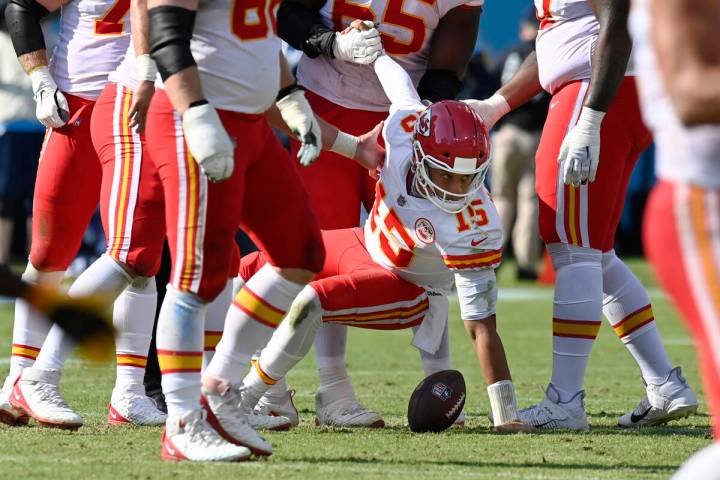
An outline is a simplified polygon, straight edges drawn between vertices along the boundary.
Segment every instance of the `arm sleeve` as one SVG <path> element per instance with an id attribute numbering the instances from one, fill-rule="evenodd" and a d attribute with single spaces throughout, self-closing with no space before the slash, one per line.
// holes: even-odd
<path id="1" fill-rule="evenodd" d="M 421 110 L 425 108 L 413 84 L 411 79 L 405 70 L 387 55 L 384 54 L 375 61 L 374 66 L 375 71 L 384 90 L 391 103 L 390 115 L 399 110 Z"/>
<path id="2" fill-rule="evenodd" d="M 495 314 L 497 298 L 497 285 L 495 273 L 494 269 L 486 269 L 484 270 L 464 271 L 455 273 L 455 281 L 460 305 L 461 317 L 464 320 L 482 320 Z"/>
<path id="3" fill-rule="evenodd" d="M 323 24 L 322 18 L 319 12 L 291 0 L 284 0 L 280 5 L 277 15 L 278 36 L 294 48 L 302 51 L 311 58 L 315 58 L 322 54 L 334 59 L 333 48 L 335 40 L 335 31 Z"/>

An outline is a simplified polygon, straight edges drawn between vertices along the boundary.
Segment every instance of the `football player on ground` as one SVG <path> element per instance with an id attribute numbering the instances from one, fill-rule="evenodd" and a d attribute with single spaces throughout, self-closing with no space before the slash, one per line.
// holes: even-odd
<path id="1" fill-rule="evenodd" d="M 159 172 L 165 199 L 165 215 L 173 269 L 157 327 L 157 348 L 169 415 L 162 441 L 162 458 L 169 460 L 230 461 L 247 459 L 251 454 L 270 455 L 273 447 L 248 424 L 249 410 L 240 409 L 240 386 L 221 384 L 202 387 L 203 410 L 197 400 L 201 393 L 200 375 L 203 346 L 203 322 L 207 305 L 222 291 L 232 268 L 230 261 L 238 224 L 267 252 L 271 263 L 243 287 L 238 304 L 247 318 L 268 316 L 277 324 L 304 285 L 322 268 L 325 254 L 318 225 L 289 153 L 280 144 L 262 114 L 276 103 L 285 122 L 304 142 L 298 154 L 301 162 L 310 163 L 321 145 L 361 156 L 364 148 L 356 138 L 325 125 L 321 127 L 291 75 L 280 52 L 280 40 L 275 33 L 274 1 L 260 5 L 241 5 L 229 0 L 152 0 L 148 2 L 151 30 L 151 51 L 165 85 L 156 92 L 148 114 L 146 130 L 149 156 Z M 288 428 L 289 420 L 283 417 L 264 417 L 269 428 Z M 222 435 L 206 421 L 206 410 L 223 424 Z"/>
<path id="2" fill-rule="evenodd" d="M 447 334 L 448 298 L 454 284 L 457 288 L 462 316 L 487 380 L 489 397 L 497 429 L 511 431 L 527 431 L 532 429 L 518 421 L 514 390 L 501 340 L 496 331 L 495 307 L 497 290 L 494 268 L 500 264 L 502 234 L 498 215 L 482 182 L 489 165 L 490 144 L 487 131 L 478 116 L 465 103 L 443 100 L 426 109 L 405 70 L 384 54 L 373 65 L 391 103 L 390 115 L 384 124 L 383 137 L 387 153 L 377 186 L 376 201 L 363 230 L 359 228 L 323 231 L 327 255 L 322 272 L 299 293 L 279 327 L 274 329 L 284 313 L 266 304 L 260 316 L 243 315 L 243 303 L 254 298 L 249 286 L 266 273 L 269 258 L 265 251 L 246 256 L 241 263 L 241 277 L 248 280 L 226 320 L 226 331 L 202 380 L 206 387 L 218 384 L 242 385 L 241 406 L 253 408 L 264 393 L 306 355 L 322 322 L 388 330 L 417 327 L 413 342 L 419 349 L 434 352 Z M 255 349 L 262 346 L 272 334 L 270 341 L 243 380 L 243 372 Z M 224 428 L 225 419 L 216 419 L 219 429 Z"/>
<path id="3" fill-rule="evenodd" d="M 540 229 L 557 273 L 553 307 L 553 361 L 552 378 L 542 403 L 521 411 L 521 419 L 540 428 L 587 429 L 583 384 L 589 356 L 604 314 L 640 368 L 646 392 L 636 409 L 620 418 L 619 425 L 626 427 L 661 424 L 673 419 L 688 416 L 698 408 L 695 395 L 682 376 L 679 367 L 673 368 L 660 338 L 647 292 L 629 268 L 614 254 L 613 243 L 631 173 L 639 155 L 650 143 L 650 136 L 641 119 L 632 66 L 628 64 L 631 45 L 626 23 L 630 0 L 535 0 L 536 7 L 541 23 L 536 43 L 536 55 L 530 56 L 513 79 L 486 101 L 468 101 L 489 127 L 511 109 L 526 102 L 543 88 L 553 95 L 536 158 L 537 192 L 540 202 Z"/>
<path id="4" fill-rule="evenodd" d="M 342 130 L 355 135 L 368 131 L 387 116 L 390 103 L 374 73 L 367 65 L 378 57 L 381 47 L 409 73 L 422 99 L 433 101 L 456 98 L 462 84 L 460 80 L 471 57 L 476 40 L 483 0 L 439 0 L 435 2 L 392 0 L 283 0 L 278 11 L 279 36 L 304 53 L 298 67 L 298 83 L 308 90 L 307 97 L 317 115 Z M 322 229 L 352 228 L 359 225 L 361 205 L 371 209 L 375 193 L 375 181 L 359 165 L 331 152 L 323 152 L 312 165 L 299 171 Z M 330 324 L 322 326 L 315 343 L 320 384 L 315 398 L 318 424 L 351 427 L 385 425 L 381 417 L 358 402 L 346 369 L 347 326 Z M 260 402 L 261 410 L 298 418 L 283 379 Z M 449 346 L 446 338 L 434 353 L 419 350 L 426 374 L 451 368 Z M 377 23 L 377 27 L 366 31 L 353 29 L 341 34 L 354 18 Z M 293 152 L 299 148 L 299 142 L 293 142 Z M 465 421 L 462 413 L 457 423 Z"/>
<path id="5" fill-rule="evenodd" d="M 91 141 L 91 114 L 109 74 L 119 65 L 129 45 L 129 2 L 74 0 L 12 0 L 6 9 L 8 27 L 19 61 L 32 80 L 39 120 L 48 127 L 37 177 L 33 210 L 33 241 L 28 265 L 23 277 L 28 283 L 55 288 L 60 284 L 66 269 L 76 254 L 85 230 L 100 198 L 101 167 Z M 84 421 L 66 405 L 59 393 L 60 371 L 75 342 L 59 328 L 53 327 L 48 335 L 48 326 L 36 310 L 23 301 L 17 300 L 10 371 L 0 397 L 0 408 L 8 418 L 29 414 L 49 427 L 78 428 Z M 141 358 L 147 354 L 147 342 L 128 342 L 122 339 L 144 335 L 145 325 L 129 318 L 140 310 L 148 310 L 141 318 L 152 319 L 152 305 L 133 296 L 133 291 L 120 295 L 120 307 L 115 316 L 120 351 L 135 365 L 133 354 Z M 141 368 L 124 366 L 121 360 L 118 367 L 118 383 L 113 395 L 113 406 L 128 415 L 138 406 L 137 396 L 131 394 L 136 375 L 128 372 L 137 368 L 142 379 Z M 124 275 L 124 281 L 111 296 L 117 296 L 130 280 L 130 276 L 109 257 L 104 271 L 90 270 L 70 287 L 69 296 L 82 296 L 97 292 L 94 282 L 99 276 L 105 277 L 109 269 Z M 62 8 L 59 40 L 49 67 L 40 22 L 44 14 Z M 130 190 L 126 198 L 131 201 L 136 192 Z M 118 170 L 117 181 L 123 180 Z M 22 379 L 16 380 L 24 368 Z"/>
<path id="6" fill-rule="evenodd" d="M 656 169 L 660 182 L 655 186 L 648 203 L 643 231 L 646 251 L 663 286 L 671 296 L 686 322 L 697 344 L 716 442 L 693 457 L 676 475 L 676 479 L 720 479 L 720 423 L 717 416 L 720 412 L 720 278 L 717 246 L 720 242 L 720 229 L 717 222 L 720 216 L 720 50 L 716 41 L 720 33 L 720 0 L 693 1 L 681 0 L 670 2 L 651 0 L 633 0 L 630 22 L 643 116 L 654 135 L 656 146 Z"/>

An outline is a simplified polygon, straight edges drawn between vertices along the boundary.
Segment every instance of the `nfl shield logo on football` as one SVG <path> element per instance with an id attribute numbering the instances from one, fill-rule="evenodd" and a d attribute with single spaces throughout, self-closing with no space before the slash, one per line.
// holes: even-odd
<path id="1" fill-rule="evenodd" d="M 431 126 L 431 115 L 430 108 L 427 108 L 420 116 L 417 121 L 415 128 L 417 133 L 421 135 L 426 137 L 430 136 Z"/>
<path id="2" fill-rule="evenodd" d="M 432 224 L 428 219 L 424 218 L 418 218 L 415 224 L 415 232 L 419 240 L 426 244 L 430 244 L 434 242 L 435 236 L 435 232 L 434 228 Z"/>
<path id="3" fill-rule="evenodd" d="M 446 401 L 452 394 L 452 390 L 444 383 L 439 382 L 434 384 L 432 388 L 432 393 L 443 401 Z"/>

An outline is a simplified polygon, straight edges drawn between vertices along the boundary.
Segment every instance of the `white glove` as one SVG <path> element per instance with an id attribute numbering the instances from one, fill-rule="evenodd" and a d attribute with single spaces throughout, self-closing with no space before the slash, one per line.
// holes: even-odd
<path id="1" fill-rule="evenodd" d="M 59 128 L 65 125 L 69 119 L 69 108 L 67 100 L 59 90 L 50 73 L 47 66 L 43 66 L 33 69 L 29 74 L 36 103 L 36 117 L 45 126 L 51 128 Z"/>
<path id="2" fill-rule="evenodd" d="M 234 147 L 228 135 L 221 122 L 216 110 L 210 104 L 206 104 L 188 108 L 182 117 L 185 140 L 189 149 L 195 160 L 205 174 L 211 181 L 218 182 L 229 178 L 232 174 L 234 166 Z"/>
<path id="3" fill-rule="evenodd" d="M 344 33 L 336 31 L 333 52 L 335 58 L 350 62 L 366 65 L 371 64 L 382 54 L 383 50 L 380 34 L 371 21 L 364 21 L 366 26 L 371 27 L 369 30 L 361 31 L 354 29 L 350 29 Z"/>
<path id="4" fill-rule="evenodd" d="M 561 146 L 558 162 L 563 170 L 563 180 L 565 184 L 578 186 L 595 180 L 599 161 L 600 145 L 600 133 L 601 125 L 605 112 L 597 111 L 587 107 L 583 107 L 577 123 L 566 135 Z"/>
<path id="5" fill-rule="evenodd" d="M 510 107 L 505 98 L 501 95 L 496 93 L 490 98 L 481 101 L 472 99 L 461 100 L 473 109 L 483 122 L 489 131 L 494 126 L 497 121 L 510 111 Z"/>
<path id="6" fill-rule="evenodd" d="M 322 136 L 320 127 L 311 107 L 305 97 L 303 90 L 297 89 L 276 102 L 276 104 L 285 122 L 302 144 L 297 156 L 301 165 L 306 167 L 313 163 L 318 157 L 322 149 Z"/>

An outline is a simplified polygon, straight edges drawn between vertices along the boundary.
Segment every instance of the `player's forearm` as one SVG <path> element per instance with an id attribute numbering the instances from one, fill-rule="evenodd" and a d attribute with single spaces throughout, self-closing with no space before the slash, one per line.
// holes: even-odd
<path id="1" fill-rule="evenodd" d="M 197 67 L 190 48 L 198 0 L 148 0 L 148 11 L 150 26 L 150 34 L 151 56 L 156 63 L 160 74 L 165 83 L 166 91 L 174 108 L 182 115 L 191 106 L 201 104 L 205 100 Z"/>
<path id="2" fill-rule="evenodd" d="M 51 2 L 37 2 L 33 0 L 11 0 L 5 10 L 5 19 L 9 35 L 12 41 L 15 52 L 22 67 L 28 74 L 35 69 L 48 64 L 44 37 L 41 26 L 41 20 L 52 10 L 58 7 Z"/>
<path id="3" fill-rule="evenodd" d="M 653 44 L 656 50 L 660 72 L 674 106 L 682 122 L 688 125 L 708 123 L 720 123 L 720 53 L 717 49 L 717 19 L 720 14 L 720 6 L 716 0 L 676 0 L 672 2 L 653 0 L 651 4 L 652 19 L 651 23 Z"/>
<path id="4" fill-rule="evenodd" d="M 632 42 L 627 27 L 629 11 L 629 0 L 591 0 L 600 25 L 600 29 L 592 63 L 592 73 L 588 95 L 584 105 L 599 112 L 607 112 L 624 77 L 632 47 Z"/>
<path id="5" fill-rule="evenodd" d="M 334 30 L 324 25 L 318 10 L 324 5 L 324 0 L 284 0 L 280 5 L 277 15 L 278 36 L 295 48 L 304 52 L 311 58 L 323 55 L 333 58 L 333 48 L 335 41 L 335 34 Z"/>
<path id="6" fill-rule="evenodd" d="M 132 27 L 131 32 L 135 55 L 150 54 L 150 36 L 149 31 L 150 29 L 147 0 L 132 0 L 131 7 L 131 21 Z"/>
<path id="7" fill-rule="evenodd" d="M 483 371 L 487 384 L 491 385 L 503 380 L 511 380 L 510 372 L 502 342 L 496 330 L 496 317 L 493 315 L 482 320 L 466 320 L 464 324 L 473 344 L 479 362 Z"/>
<path id="8" fill-rule="evenodd" d="M 470 9 L 460 6 L 451 10 L 442 17 L 431 39 L 428 66 L 418 85 L 418 92 L 421 98 L 436 101 L 456 98 L 462 87 L 462 78 L 473 53 L 474 47 L 476 41 L 480 15 L 482 9 L 478 7 Z"/>
<path id="9" fill-rule="evenodd" d="M 523 105 L 529 101 L 542 91 L 542 87 L 540 83 L 536 53 L 532 52 L 524 61 L 514 76 L 496 92 L 506 100 L 511 110 L 513 110 Z"/>
<path id="10" fill-rule="evenodd" d="M 374 63 L 374 68 L 386 95 L 392 104 L 419 104 L 421 100 L 407 72 L 398 64 L 384 53 Z"/>

